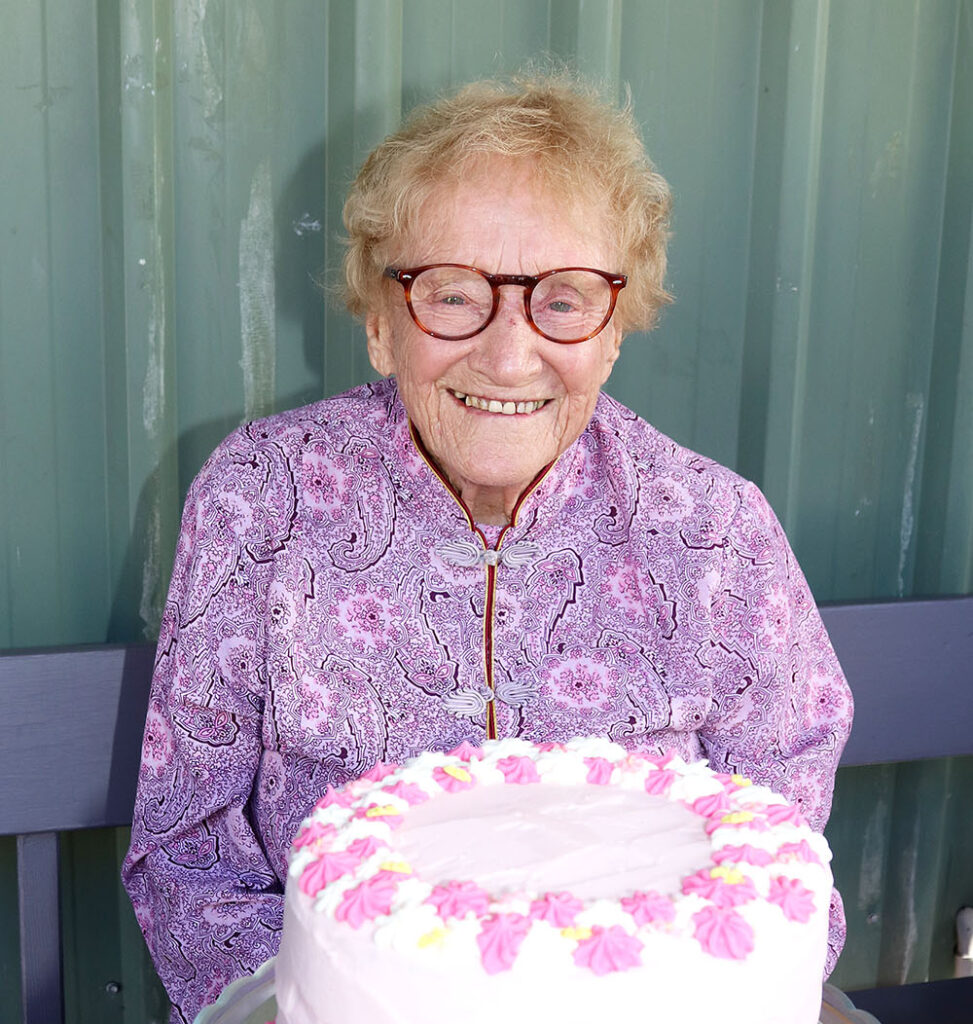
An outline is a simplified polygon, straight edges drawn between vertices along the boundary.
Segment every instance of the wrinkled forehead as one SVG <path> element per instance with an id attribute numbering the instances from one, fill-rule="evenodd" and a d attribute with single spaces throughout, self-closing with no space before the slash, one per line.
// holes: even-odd
<path id="1" fill-rule="evenodd" d="M 428 184 L 421 202 L 417 204 L 404 233 L 390 244 L 390 259 L 417 263 L 474 260 L 508 259 L 535 266 L 522 272 L 545 270 L 557 265 L 593 265 L 617 272 L 617 247 L 607 203 L 598 193 L 594 182 L 566 180 L 535 160 L 476 155 L 452 166 Z"/>

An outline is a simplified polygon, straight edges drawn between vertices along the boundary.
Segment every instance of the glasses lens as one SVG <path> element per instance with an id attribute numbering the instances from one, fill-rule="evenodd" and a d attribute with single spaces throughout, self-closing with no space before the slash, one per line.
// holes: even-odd
<path id="1" fill-rule="evenodd" d="M 611 305 L 612 292 L 609 282 L 598 274 L 584 270 L 568 270 L 545 277 L 537 285 L 532 294 L 530 306 L 531 316 L 538 329 L 551 338 L 561 341 L 575 341 L 591 335 L 601 328 Z"/>
<path id="2" fill-rule="evenodd" d="M 411 301 L 414 317 L 424 329 L 446 338 L 459 338 L 477 331 L 488 321 L 491 312 L 493 300 L 490 283 L 475 271 L 459 267 L 439 266 L 422 271 L 412 282 Z"/>

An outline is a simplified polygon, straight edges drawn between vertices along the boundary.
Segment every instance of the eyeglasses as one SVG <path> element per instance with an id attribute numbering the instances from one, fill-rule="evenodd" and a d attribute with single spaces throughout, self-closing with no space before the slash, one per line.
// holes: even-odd
<path id="1" fill-rule="evenodd" d="M 553 269 L 538 275 L 490 274 L 475 267 L 446 263 L 407 268 L 386 267 L 384 274 L 402 285 L 410 315 L 419 328 L 435 338 L 450 341 L 465 340 L 484 330 L 496 315 L 500 300 L 499 288 L 508 285 L 524 287 L 524 316 L 533 329 L 546 339 L 563 344 L 576 344 L 592 338 L 605 328 L 613 313 L 619 292 L 627 283 L 627 276 L 589 268 L 576 267 Z"/>

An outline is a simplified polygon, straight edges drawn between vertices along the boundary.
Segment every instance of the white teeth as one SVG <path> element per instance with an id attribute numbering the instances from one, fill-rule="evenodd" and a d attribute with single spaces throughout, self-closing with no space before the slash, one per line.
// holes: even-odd
<path id="1" fill-rule="evenodd" d="M 511 400 L 503 401 L 495 399 L 488 399 L 453 390 L 452 394 L 459 400 L 464 402 L 466 406 L 496 414 L 506 415 L 527 414 L 534 412 L 546 404 L 545 400 L 517 402 Z"/>

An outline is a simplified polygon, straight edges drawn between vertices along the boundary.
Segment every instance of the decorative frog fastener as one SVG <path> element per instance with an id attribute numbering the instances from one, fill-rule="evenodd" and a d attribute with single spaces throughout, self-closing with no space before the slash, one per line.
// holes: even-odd
<path id="1" fill-rule="evenodd" d="M 470 568 L 480 565 L 495 566 L 499 564 L 509 568 L 520 568 L 532 564 L 540 555 L 539 546 L 529 541 L 514 542 L 499 549 L 485 548 L 480 544 L 464 540 L 446 541 L 436 549 L 443 561 L 451 565 Z"/>

